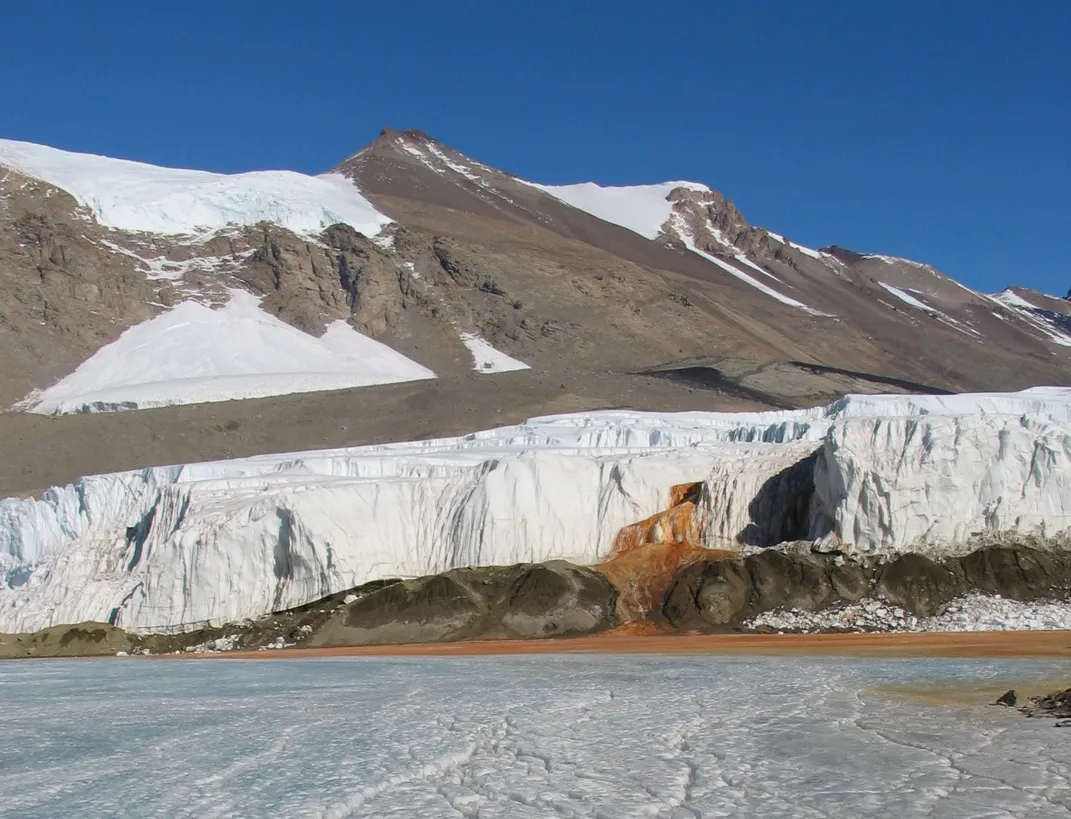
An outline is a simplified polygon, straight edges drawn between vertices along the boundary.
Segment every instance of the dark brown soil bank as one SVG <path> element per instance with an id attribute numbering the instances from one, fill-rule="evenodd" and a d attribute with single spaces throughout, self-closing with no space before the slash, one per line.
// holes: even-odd
<path id="1" fill-rule="evenodd" d="M 104 624 L 60 626 L 27 635 L 0 635 L 0 657 L 61 656 L 251 650 L 291 647 L 316 649 L 411 644 L 553 640 L 546 650 L 589 650 L 586 643 L 563 643 L 560 638 L 586 638 L 608 633 L 632 639 L 645 632 L 659 635 L 748 632 L 747 620 L 763 612 L 786 609 L 818 611 L 865 598 L 880 598 L 923 617 L 937 612 L 945 603 L 970 591 L 995 593 L 1014 600 L 1064 599 L 1071 584 L 1071 552 L 1016 545 L 988 546 L 966 555 L 937 562 L 919 554 L 907 554 L 890 561 L 771 549 L 744 556 L 699 559 L 681 568 L 667 568 L 666 594 L 645 617 L 623 624 L 618 617 L 618 590 L 600 570 L 559 562 L 459 569 L 417 579 L 379 581 L 260 619 L 174 635 L 134 635 Z M 674 650 L 691 644 L 687 641 L 654 648 L 655 643 L 630 643 L 630 650 Z M 899 642 L 845 643 L 895 649 Z M 709 643 L 713 645 L 790 645 L 761 640 L 756 643 Z M 930 645 L 922 634 L 913 645 Z"/>
<path id="2" fill-rule="evenodd" d="M 653 613 L 654 618 L 678 629 L 710 630 L 738 627 L 759 613 L 781 609 L 816 611 L 877 596 L 918 616 L 931 616 L 956 597 L 972 592 L 995 594 L 1021 602 L 1066 596 L 1071 588 L 1071 552 L 1016 545 L 990 545 L 965 555 L 937 561 L 920 554 L 908 553 L 885 563 L 879 559 L 851 560 L 839 555 L 788 552 L 772 549 L 730 560 L 698 561 L 680 570 L 659 611 Z"/>

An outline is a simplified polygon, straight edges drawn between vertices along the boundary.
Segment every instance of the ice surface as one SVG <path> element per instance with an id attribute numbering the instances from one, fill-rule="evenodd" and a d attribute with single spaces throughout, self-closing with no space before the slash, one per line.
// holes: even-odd
<path id="1" fill-rule="evenodd" d="M 543 819 L 552 815 L 577 819 L 692 819 L 696 817 L 745 816 L 828 819 L 880 816 L 945 819 L 1066 817 L 1071 806 L 1071 732 L 1003 707 L 934 705 L 870 692 L 873 686 L 998 683 L 1069 676 L 1066 663 L 948 660 L 863 660 L 705 656 L 543 656 L 523 657 L 237 661 L 111 660 L 7 663 L 0 667 L 4 706 L 0 711 L 0 801 L 5 816 L 23 819 L 260 817 L 422 819 Z"/>
<path id="2" fill-rule="evenodd" d="M 338 175 L 310 176 L 290 171 L 262 171 L 230 175 L 170 168 L 87 154 L 69 152 L 29 143 L 0 139 L 0 164 L 65 190 L 91 211 L 101 224 L 118 229 L 180 235 L 199 235 L 233 225 L 252 225 L 265 220 L 301 234 L 316 234 L 335 223 L 344 223 L 372 237 L 391 221 L 375 210 L 348 178 Z"/>
<path id="3" fill-rule="evenodd" d="M 303 332 L 260 309 L 258 298 L 243 291 L 233 291 L 227 305 L 217 311 L 196 302 L 184 302 L 159 316 L 128 329 L 116 341 L 100 349 L 69 376 L 27 400 L 26 409 L 43 414 L 142 408 L 268 396 L 433 378 L 436 374 L 378 341 L 361 334 L 342 321 L 333 322 L 319 339 Z"/>
<path id="4" fill-rule="evenodd" d="M 1071 388 L 1045 388 L 1005 394 L 934 396 L 850 396 L 816 409 L 757 413 L 645 413 L 610 411 L 551 416 L 456 438 L 247 458 L 90 477 L 49 491 L 40 500 L 0 500 L 0 586 L 0 631 L 31 631 L 51 624 L 113 619 L 126 628 L 152 630 L 253 617 L 386 577 L 419 576 L 459 566 L 565 559 L 590 564 L 606 557 L 620 528 L 665 509 L 670 485 L 701 480 L 707 487 L 702 506 L 704 544 L 734 548 L 738 534 L 782 513 L 756 500 L 768 480 L 818 452 L 811 536 L 834 538 L 841 548 L 880 553 L 920 547 L 939 553 L 982 531 L 1057 534 L 1071 525 Z"/>
<path id="5" fill-rule="evenodd" d="M 1026 531 L 1048 537 L 1071 527 L 1071 427 L 1066 420 L 1057 423 L 1045 416 L 988 414 L 864 419 L 855 417 L 829 427 L 815 474 L 815 491 L 818 507 L 832 515 L 831 532 L 858 552 L 892 552 L 908 548 L 938 550 L 941 545 L 964 543 L 976 532 Z"/>
<path id="6" fill-rule="evenodd" d="M 473 357 L 473 369 L 482 373 L 497 373 L 530 369 L 530 366 L 499 351 L 479 335 L 471 333 L 460 333 L 461 339 Z"/>
<path id="7" fill-rule="evenodd" d="M 527 183 L 576 208 L 607 222 L 621 226 L 649 239 L 656 239 L 673 213 L 673 205 L 667 198 L 672 191 L 681 187 L 700 192 L 709 192 L 709 188 L 701 184 L 681 181 L 673 181 L 650 185 L 622 186 L 602 186 L 589 182 L 571 185 L 558 186 Z"/>

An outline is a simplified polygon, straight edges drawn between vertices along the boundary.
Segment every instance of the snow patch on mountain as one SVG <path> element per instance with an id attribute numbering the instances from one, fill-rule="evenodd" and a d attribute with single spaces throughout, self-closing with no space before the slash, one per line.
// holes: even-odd
<path id="1" fill-rule="evenodd" d="M 878 285 L 905 304 L 920 310 L 936 318 L 954 329 L 979 339 L 980 335 L 977 330 L 951 317 L 939 310 L 925 303 L 921 299 L 902 289 L 883 282 L 877 282 Z"/>
<path id="2" fill-rule="evenodd" d="M 266 220 L 296 233 L 314 235 L 333 224 L 344 223 L 372 237 L 391 221 L 372 206 L 349 179 L 335 174 L 312 176 L 290 171 L 264 171 L 230 174 L 160 167 L 144 163 L 66 151 L 19 141 L 0 140 L 0 164 L 65 190 L 90 211 L 101 225 L 128 231 L 143 231 L 161 234 L 200 236 L 234 225 L 252 225 Z"/>
<path id="3" fill-rule="evenodd" d="M 994 298 L 1011 307 L 1023 308 L 1029 310 L 1036 310 L 1040 308 L 1023 298 L 1010 288 L 1008 288 L 996 295 Z"/>
<path id="4" fill-rule="evenodd" d="M 904 303 L 923 311 L 932 314 L 936 313 L 937 311 L 917 298 L 899 288 L 879 281 L 878 285 Z"/>
<path id="5" fill-rule="evenodd" d="M 472 333 L 461 333 L 460 338 L 473 357 L 473 370 L 482 373 L 497 373 L 530 369 L 530 366 L 499 351 L 479 335 Z"/>
<path id="6" fill-rule="evenodd" d="M 936 272 L 930 265 L 902 257 L 898 257 L 881 254 L 864 254 L 863 258 L 869 260 L 875 260 L 890 265 L 903 264 L 918 268 L 927 269 L 933 272 Z"/>
<path id="7" fill-rule="evenodd" d="M 117 243 L 102 239 L 99 244 L 113 252 L 132 258 L 145 271 L 147 278 L 180 282 L 190 273 L 220 274 L 235 269 L 257 251 L 253 250 L 227 256 L 195 256 L 189 259 L 178 261 L 169 259 L 165 256 L 143 256 Z"/>
<path id="8" fill-rule="evenodd" d="M 804 246 L 788 240 L 782 235 L 766 230 L 767 235 L 783 245 L 786 245 L 808 256 L 817 260 L 823 260 L 830 257 L 829 254 L 824 254 L 819 251 L 809 247 Z"/>
<path id="9" fill-rule="evenodd" d="M 243 291 L 232 291 L 228 305 L 216 310 L 194 301 L 184 302 L 161 315 L 126 330 L 116 341 L 100 349 L 73 373 L 46 390 L 27 398 L 21 407 L 44 414 L 133 409 L 317 391 L 432 378 L 436 374 L 385 345 L 358 332 L 341 320 L 332 323 L 321 338 L 313 337 L 262 311 L 259 298 Z"/>
<path id="10" fill-rule="evenodd" d="M 1029 324 L 1037 330 L 1049 341 L 1059 346 L 1071 347 L 1071 316 L 1062 315 L 1038 306 L 1028 301 L 1013 290 L 1009 288 L 988 298 L 1008 309 L 1016 316 Z M 1004 318 L 998 313 L 993 313 L 999 318 Z"/>
<path id="11" fill-rule="evenodd" d="M 714 264 L 738 279 L 786 305 L 797 308 L 816 316 L 826 316 L 826 314 L 814 309 L 799 301 L 783 294 L 766 285 L 718 256 L 705 252 L 698 247 L 692 232 L 682 217 L 678 214 L 673 214 L 671 219 L 674 228 L 681 240 L 689 250 Z M 748 261 L 747 263 L 777 282 L 777 279 Z"/>
<path id="12" fill-rule="evenodd" d="M 667 198 L 673 190 L 683 187 L 693 191 L 710 192 L 710 188 L 698 183 L 679 181 L 672 181 L 650 185 L 620 186 L 601 186 L 591 182 L 569 185 L 546 185 L 530 182 L 525 183 L 599 219 L 625 228 L 649 239 L 657 239 L 666 223 L 673 213 L 673 204 Z"/>
<path id="13" fill-rule="evenodd" d="M 472 168 L 467 165 L 453 160 L 433 143 L 429 142 L 427 146 L 429 152 L 450 169 L 471 181 L 482 183 L 482 179 L 478 174 L 474 173 Z"/>
<path id="14" fill-rule="evenodd" d="M 563 558 L 586 564 L 605 559 L 620 528 L 664 509 L 671 484 L 702 481 L 703 545 L 734 548 L 741 533 L 779 520 L 778 495 L 767 488 L 815 460 L 809 537 L 847 551 L 878 553 L 918 548 L 938 554 L 954 549 L 976 533 L 1012 531 L 1051 535 L 1071 529 L 1071 388 L 1046 388 L 1008 394 L 936 396 L 848 396 L 823 408 L 759 413 L 679 413 L 595 412 L 538 418 L 520 425 L 438 440 L 266 456 L 89 477 L 33 500 L 0 500 L 0 591 L 0 631 L 32 630 L 52 624 L 106 619 L 133 629 L 178 628 L 245 618 L 304 603 L 379 578 L 425 575 L 454 567 Z"/>

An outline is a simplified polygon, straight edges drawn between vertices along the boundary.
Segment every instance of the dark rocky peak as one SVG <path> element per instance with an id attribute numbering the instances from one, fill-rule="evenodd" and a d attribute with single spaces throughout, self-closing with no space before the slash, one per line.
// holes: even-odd
<path id="1" fill-rule="evenodd" d="M 829 254 L 843 263 L 848 264 L 853 264 L 861 262 L 866 259 L 866 255 L 837 245 L 830 245 L 820 249 L 821 252 Z"/>
<path id="2" fill-rule="evenodd" d="M 710 225 L 720 231 L 731 241 L 735 242 L 736 238 L 745 233 L 750 227 L 742 214 L 733 202 L 718 191 L 712 190 L 703 191 L 683 186 L 672 190 L 668 198 L 673 203 L 690 204 L 704 210 Z"/>
<path id="3" fill-rule="evenodd" d="M 733 201 L 716 190 L 701 190 L 694 187 L 682 186 L 673 190 L 667 198 L 673 203 L 675 212 L 700 247 L 707 251 L 724 254 L 728 251 L 732 254 L 741 251 L 756 257 L 773 258 L 779 253 L 785 255 L 780 244 L 772 245 L 769 233 L 763 229 L 751 226 Z"/>
<path id="4" fill-rule="evenodd" d="M 378 137 L 367 147 L 372 151 L 383 153 L 395 153 L 400 152 L 413 157 L 415 151 L 427 151 L 430 145 L 440 150 L 454 151 L 422 130 L 416 129 L 404 129 L 382 128 Z"/>
<path id="5" fill-rule="evenodd" d="M 384 128 L 375 140 L 340 163 L 334 170 L 344 172 L 372 160 L 400 162 L 404 164 L 421 166 L 439 174 L 448 173 L 475 174 L 476 170 L 490 170 L 421 130 Z"/>
<path id="6" fill-rule="evenodd" d="M 384 126 L 381 130 L 377 140 L 394 139 L 403 138 L 427 143 L 437 141 L 423 130 L 417 129 L 396 129 Z"/>

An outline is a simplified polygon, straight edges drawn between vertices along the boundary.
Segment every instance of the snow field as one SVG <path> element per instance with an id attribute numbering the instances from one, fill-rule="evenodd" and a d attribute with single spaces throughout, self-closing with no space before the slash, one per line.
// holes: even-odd
<path id="1" fill-rule="evenodd" d="M 530 366 L 499 351 L 479 335 L 471 333 L 461 333 L 460 338 L 473 357 L 473 370 L 481 373 L 490 374 L 530 369 Z"/>
<path id="2" fill-rule="evenodd" d="M 143 408 L 268 396 L 433 378 L 436 374 L 383 344 L 359 333 L 341 320 L 332 323 L 321 338 L 315 338 L 262 311 L 256 296 L 235 290 L 227 305 L 217 311 L 196 302 L 183 302 L 167 312 L 127 330 L 116 341 L 100 349 L 70 375 L 44 391 L 29 396 L 21 405 L 33 412 L 47 414 Z"/>
<path id="3" fill-rule="evenodd" d="M 299 234 L 317 234 L 334 223 L 344 223 L 371 237 L 391 221 L 375 210 L 348 178 L 337 175 L 310 176 L 290 171 L 264 171 L 236 174 L 220 174 L 202 171 L 166 168 L 138 162 L 59 150 L 45 146 L 0 139 L 0 164 L 65 190 L 92 213 L 100 224 L 117 229 L 173 235 L 201 236 L 232 225 L 252 225 L 266 220 Z"/>
<path id="4" fill-rule="evenodd" d="M 621 186 L 602 186 L 589 182 L 571 185 L 545 185 L 519 180 L 601 220 L 623 227 L 648 239 L 656 239 L 662 233 L 662 229 L 673 213 L 673 204 L 666 199 L 672 191 L 681 187 L 700 192 L 710 192 L 709 188 L 702 184 L 682 181 L 673 181 L 649 185 Z"/>

